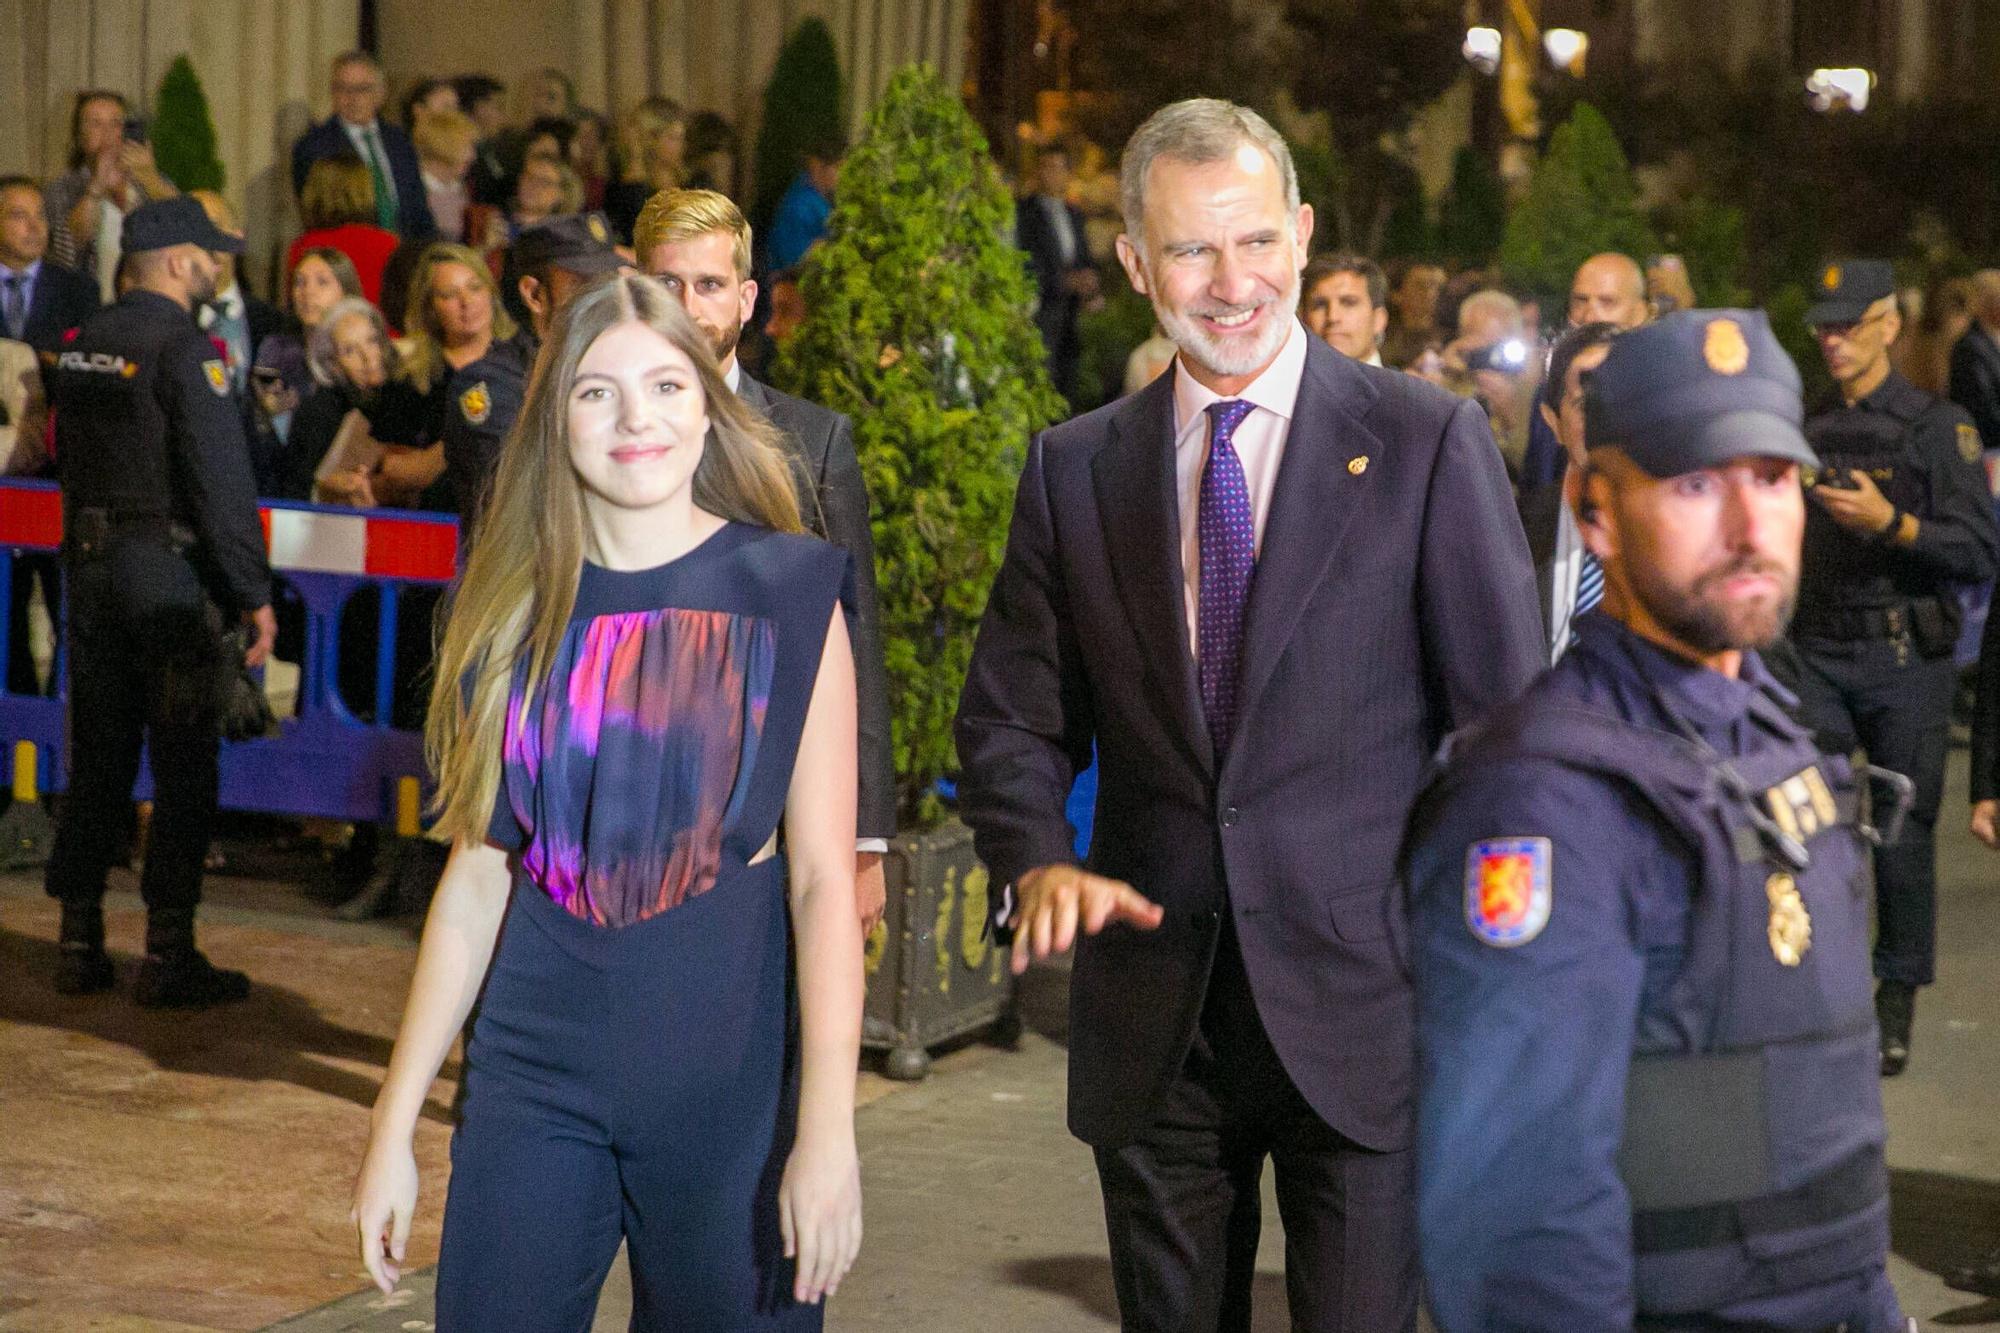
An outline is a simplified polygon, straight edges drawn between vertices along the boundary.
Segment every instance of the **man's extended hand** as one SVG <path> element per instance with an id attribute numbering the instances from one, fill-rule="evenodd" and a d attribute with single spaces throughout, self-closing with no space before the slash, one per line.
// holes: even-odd
<path id="1" fill-rule="evenodd" d="M 1044 960 L 1054 953 L 1065 953 L 1073 946 L 1079 926 L 1087 934 L 1095 935 L 1114 921 L 1145 930 L 1157 929 L 1163 918 L 1163 908 L 1137 892 L 1127 883 L 1091 874 L 1070 863 L 1040 867 L 1021 876 L 1015 885 L 1016 900 L 1013 921 L 1012 971 L 1017 975 L 1026 971 L 1031 957 Z"/>
<path id="2" fill-rule="evenodd" d="M 886 892 L 884 858 L 880 852 L 864 851 L 856 853 L 856 897 L 862 937 L 866 941 L 883 917 L 886 904 Z"/>
<path id="3" fill-rule="evenodd" d="M 1882 493 L 1871 476 L 1867 472 L 1856 469 L 1849 472 L 1852 488 L 1831 487 L 1824 485 L 1813 486 L 1810 493 L 1835 521 L 1850 530 L 1873 535 L 1882 535 L 1895 515 L 1895 507 Z"/>
<path id="4" fill-rule="evenodd" d="M 1974 803 L 1971 812 L 1970 829 L 1974 836 L 1983 844 L 1990 848 L 2000 849 L 2000 814 L 2000 800 L 1988 799 Z"/>
<path id="5" fill-rule="evenodd" d="M 255 637 L 245 652 L 245 666 L 253 670 L 264 665 L 271 655 L 277 633 L 277 625 L 272 607 L 269 603 L 244 614 L 244 620 L 254 629 Z"/>

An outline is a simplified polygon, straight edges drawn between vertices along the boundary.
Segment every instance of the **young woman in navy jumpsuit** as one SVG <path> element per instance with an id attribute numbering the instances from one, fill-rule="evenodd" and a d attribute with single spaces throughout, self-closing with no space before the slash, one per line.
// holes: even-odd
<path id="1" fill-rule="evenodd" d="M 859 1249 L 860 1193 L 852 1114 L 863 983 L 853 885 L 855 713 L 853 671 L 840 604 L 848 570 L 843 553 L 801 532 L 790 474 L 770 429 L 727 392 L 702 337 L 662 286 L 624 277 L 578 297 L 558 320 L 509 443 L 447 627 L 429 722 L 442 831 L 456 840 L 425 929 L 415 980 L 354 1196 L 363 1262 L 386 1292 L 399 1277 L 417 1186 L 411 1134 L 431 1081 L 476 999 L 462 1127 L 455 1136 L 438 1279 L 439 1330 L 586 1330 L 621 1239 L 632 1262 L 635 1330 L 819 1329 L 823 1305 Z"/>

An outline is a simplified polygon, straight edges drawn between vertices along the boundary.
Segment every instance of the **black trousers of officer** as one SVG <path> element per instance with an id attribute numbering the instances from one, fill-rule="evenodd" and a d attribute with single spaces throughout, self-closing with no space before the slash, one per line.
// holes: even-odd
<path id="1" fill-rule="evenodd" d="M 1132 1145 L 1096 1149 L 1115 1286 L 1126 1333 L 1248 1333 L 1261 1218 L 1261 1182 L 1266 1156 L 1272 1159 L 1286 1245 L 1285 1272 L 1291 1326 L 1302 1333 L 1406 1333 L 1416 1328 L 1417 1284 L 1413 1151 L 1377 1152 L 1361 1147 L 1326 1124 L 1294 1086 L 1260 1021 L 1234 929 L 1225 911 L 1198 1032 L 1181 1071 L 1169 1085 L 1153 1124 Z"/>
<path id="2" fill-rule="evenodd" d="M 109 869 L 121 856 L 131 825 L 129 813 L 142 750 L 146 746 L 154 782 L 154 809 L 139 888 L 149 911 L 148 951 L 192 943 L 192 923 L 218 795 L 219 665 L 216 613 L 189 562 L 158 539 L 114 535 L 99 555 L 68 559 L 69 727 L 70 779 L 46 876 L 46 892 L 68 905 L 89 908 L 101 902 Z"/>
<path id="3" fill-rule="evenodd" d="M 1873 962 L 1876 977 L 1920 987 L 1934 981 L 1936 921 L 1935 828 L 1940 808 L 1956 674 L 1951 655 L 1925 659 L 1907 637 L 1838 641 L 1801 637 L 1797 641 L 1797 684 L 1804 719 L 1815 731 L 1823 751 L 1848 755 L 1858 746 L 1873 765 L 1905 774 L 1914 784 L 1914 801 L 1898 844 L 1874 851 L 1878 929 Z"/>

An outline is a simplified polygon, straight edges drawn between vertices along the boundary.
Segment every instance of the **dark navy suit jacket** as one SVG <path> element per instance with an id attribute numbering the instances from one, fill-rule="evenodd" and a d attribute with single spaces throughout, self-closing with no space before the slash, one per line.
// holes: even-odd
<path id="1" fill-rule="evenodd" d="M 397 196 L 397 233 L 405 239 L 422 240 L 435 238 L 439 233 L 429 207 L 416 152 L 406 132 L 391 123 L 378 119 L 377 126 Z M 292 176 L 295 195 L 301 191 L 312 162 L 356 151 L 351 140 L 335 116 L 311 127 L 295 142 L 292 152 Z"/>
<path id="2" fill-rule="evenodd" d="M 1312 338 L 1248 601 L 1235 737 L 1217 756 L 1203 720 L 1185 610 L 1173 448 L 1173 377 L 1041 434 L 1027 452 L 1006 553 L 977 641 L 958 717 L 962 809 L 997 885 L 1042 865 L 1073 860 L 1063 801 L 1095 745 L 1101 770 L 1090 869 L 1128 882 L 1165 908 L 1164 924 L 1148 933 L 1117 925 L 1078 942 L 1071 987 L 1069 1120 L 1076 1135 L 1100 1147 L 1125 1143 L 1146 1127 L 1188 1048 L 1202 1008 L 1222 910 L 1232 912 L 1259 1012 L 1292 1081 L 1330 1126 L 1369 1149 L 1400 1150 L 1412 1141 L 1413 997 L 1395 942 L 1399 935 L 1398 843 L 1434 750 L 1446 733 L 1517 695 L 1544 661 L 1532 571 L 1500 456 L 1479 407 L 1403 374 L 1361 366 Z"/>
<path id="3" fill-rule="evenodd" d="M 68 331 L 77 328 L 100 308 L 99 290 L 94 278 L 56 264 L 44 257 L 31 293 L 22 341 L 39 351 L 58 349 Z"/>

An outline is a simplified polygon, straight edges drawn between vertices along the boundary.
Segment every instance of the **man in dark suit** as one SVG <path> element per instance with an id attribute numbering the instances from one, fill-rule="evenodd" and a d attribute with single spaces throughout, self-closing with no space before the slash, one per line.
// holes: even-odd
<path id="1" fill-rule="evenodd" d="M 1099 299 L 1098 276 L 1089 251 L 1082 212 L 1066 200 L 1071 171 L 1068 151 L 1058 143 L 1042 147 L 1037 159 L 1037 190 L 1017 201 L 1015 243 L 1028 254 L 1037 289 L 1036 323 L 1043 336 L 1049 370 L 1057 390 L 1074 405 L 1076 378 L 1081 351 L 1077 318 L 1086 304 Z"/>
<path id="2" fill-rule="evenodd" d="M 1293 1327 L 1385 1333 L 1415 1327 L 1412 1157 L 1413 998 L 1395 947 L 1400 836 L 1429 759 L 1443 735 L 1516 695 L 1543 663 L 1531 570 L 1498 452 L 1479 408 L 1410 377 L 1359 365 L 1307 334 L 1294 315 L 1312 227 L 1284 141 L 1252 111 L 1204 98 L 1163 108 L 1137 131 L 1123 153 L 1121 263 L 1179 349 L 1176 368 L 1137 394 L 1045 432 L 1028 448 L 1007 549 L 970 667 L 957 723 L 961 808 L 1001 894 L 1016 965 L 1072 947 L 1069 1125 L 1097 1153 L 1118 1301 L 1127 1328 L 1248 1329 L 1263 1159 L 1275 1159 Z M 1089 869 L 1073 864 L 1064 800 L 1095 746 L 1100 776 Z"/>
<path id="3" fill-rule="evenodd" d="M 1953 347 L 1950 359 L 1948 397 L 1971 415 L 1980 437 L 1991 447 L 2000 447 L 2000 269 L 1986 269 L 1973 276 L 1972 324 Z"/>
<path id="4" fill-rule="evenodd" d="M 634 249 L 643 271 L 666 284 L 709 340 L 731 389 L 778 427 L 794 456 L 804 520 L 812 531 L 846 550 L 853 560 L 856 598 L 847 615 L 857 670 L 859 774 L 857 845 L 857 895 L 864 936 L 872 931 L 886 904 L 882 856 L 896 830 L 897 811 L 889 726 L 887 680 L 883 653 L 868 499 L 848 417 L 761 384 L 743 371 L 736 354 L 741 332 L 755 310 L 757 285 L 750 277 L 752 231 L 738 207 L 725 196 L 710 190 L 676 190 L 657 193 L 643 206 L 634 224 Z"/>
<path id="5" fill-rule="evenodd" d="M 354 50 L 338 56 L 333 63 L 331 81 L 334 115 L 307 130 L 292 146 L 292 176 L 295 195 L 302 191 L 309 168 L 316 161 L 352 151 L 369 167 L 374 181 L 378 224 L 410 240 L 425 240 L 439 234 L 429 207 L 415 148 L 405 131 L 379 117 L 386 98 L 386 85 L 380 65 L 368 54 Z"/>
<path id="6" fill-rule="evenodd" d="M 1584 379 L 1602 363 L 1620 329 L 1615 323 L 1595 322 L 1571 328 L 1558 340 L 1550 354 L 1549 372 L 1536 410 L 1572 465 L 1558 470 L 1557 479 L 1519 492 L 1518 506 L 1534 569 L 1541 616 L 1550 663 L 1558 660 L 1574 638 L 1576 618 L 1596 608 L 1604 591 L 1604 570 L 1584 544 L 1575 516 L 1585 458 L 1583 395 Z"/>
<path id="7" fill-rule="evenodd" d="M 45 261 L 50 237 L 40 183 L 27 176 L 0 177 L 0 337 L 28 344 L 39 351 L 56 349 L 66 334 L 99 308 L 97 285 L 79 272 Z"/>
<path id="8" fill-rule="evenodd" d="M 240 280 L 235 253 L 213 252 L 218 272 L 215 295 L 196 312 L 197 325 L 221 348 L 228 395 L 241 414 L 252 453 L 252 463 L 260 494 L 275 494 L 278 481 L 280 443 L 260 411 L 251 377 L 256 351 L 263 339 L 283 328 L 283 315 L 273 306 L 250 293 Z M 207 189 L 190 192 L 219 233 L 241 240 L 242 232 L 232 208 L 220 194 Z"/>

